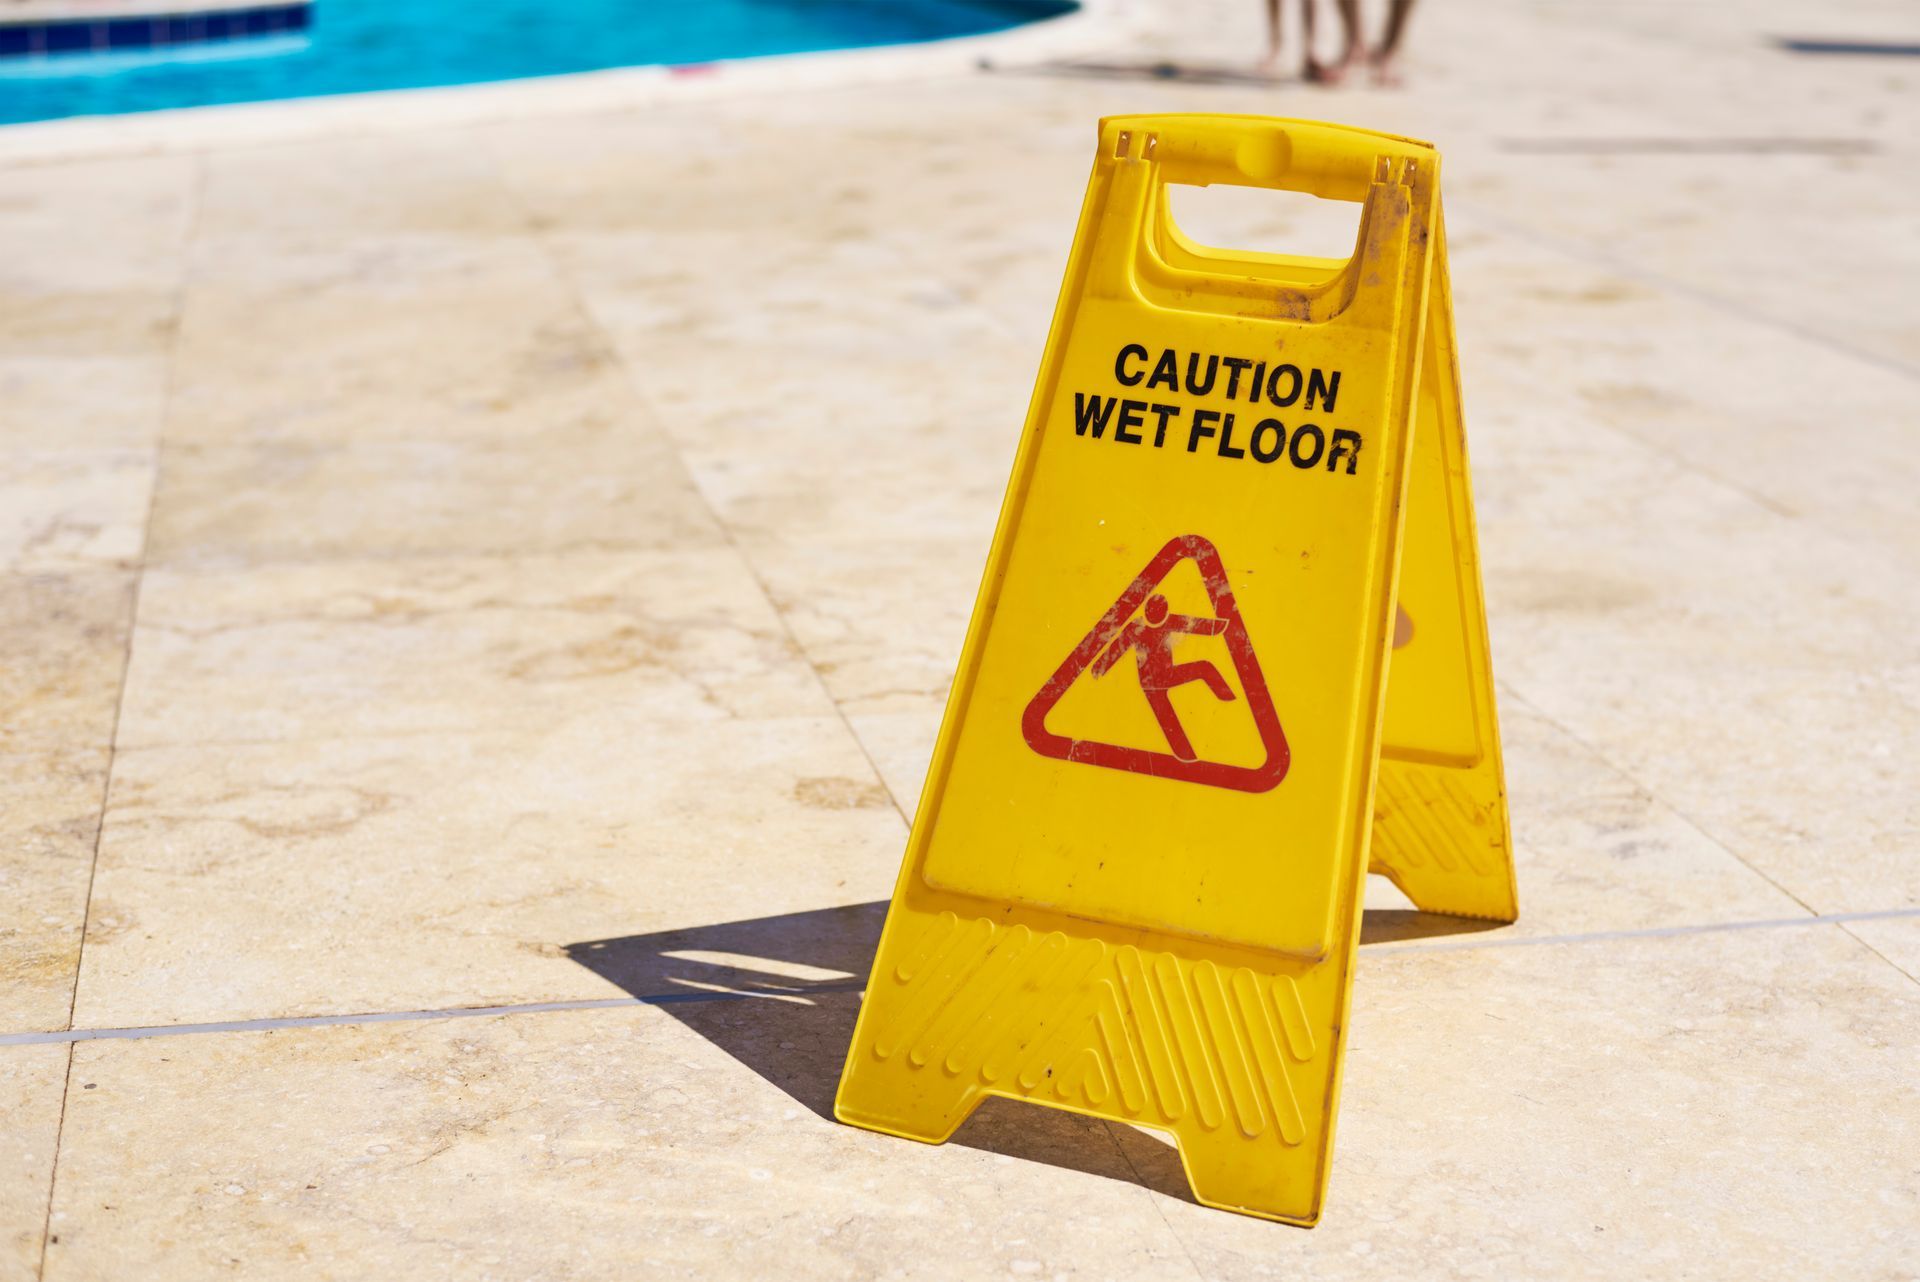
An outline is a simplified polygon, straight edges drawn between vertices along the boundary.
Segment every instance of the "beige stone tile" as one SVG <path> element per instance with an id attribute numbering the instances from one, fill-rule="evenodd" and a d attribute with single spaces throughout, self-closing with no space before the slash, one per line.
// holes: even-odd
<path id="1" fill-rule="evenodd" d="M 884 398 L 870 398 L 877 380 L 919 388 L 928 380 L 967 377 L 969 353 L 1005 343 L 997 326 L 939 278 L 920 269 L 900 249 L 855 236 L 827 239 L 792 234 L 763 243 L 747 243 L 716 230 L 553 234 L 553 253 L 633 370 L 637 383 L 663 406 L 688 405 L 702 417 L 725 409 L 786 409 L 795 384 L 811 384 L 844 403 L 884 408 Z"/>
<path id="2" fill-rule="evenodd" d="M 223 257 L 221 247 L 249 242 L 276 252 L 299 251 L 355 239 L 507 239 L 525 232 L 527 219 L 508 198 L 489 159 L 463 130 L 433 130 L 370 136 L 304 139 L 295 147 L 268 146 L 210 152 L 199 160 L 205 171 L 196 265 L 204 272 L 248 277 L 256 264 Z"/>
<path id="3" fill-rule="evenodd" d="M 160 436 L 166 390 L 166 358 L 158 350 L 134 355 L 88 354 L 37 356 L 11 352 L 0 354 L 0 442 L 13 449 L 62 451 L 87 447 L 126 452 L 151 448 Z"/>
<path id="4" fill-rule="evenodd" d="M 30 372 L 45 372 L 52 361 L 71 369 L 75 363 L 106 359 L 128 362 L 163 350 L 174 330 L 179 289 L 173 283 L 137 283 L 29 293 L 24 287 L 0 292 L 0 340 L 12 365 L 31 361 Z M 71 443 L 65 437 L 53 444 Z"/>
<path id="5" fill-rule="evenodd" d="M 8 247 L 0 272 L 0 344 L 10 363 L 33 357 L 85 361 L 152 354 L 162 349 L 170 334 L 193 204 L 194 160 L 171 158 L 0 168 L 0 242 Z"/>
<path id="6" fill-rule="evenodd" d="M 177 360 L 169 442 L 236 444 L 502 439 L 538 447 L 541 430 L 596 427 L 618 432 L 632 404 L 632 395 L 604 343 L 531 239 L 344 238 L 308 248 L 243 241 L 229 251 L 214 240 L 203 252 L 218 255 L 222 270 L 203 266 L 186 296 Z"/>
<path id="7" fill-rule="evenodd" d="M 1163 1199 L 1161 1208 L 1206 1277 L 1618 1277 L 1625 1274 L 1902 1277 L 1920 1265 L 1920 1244 L 1910 1230 L 1920 1212 L 1920 1175 L 1910 1157 L 1920 1133 L 1912 1089 L 1920 991 L 1833 926 L 1696 935 L 1622 943 L 1361 955 L 1328 1214 L 1311 1234 L 1289 1233 Z"/>
<path id="8" fill-rule="evenodd" d="M 686 721 L 607 710 L 537 717 L 512 730 L 120 750 L 104 833 L 76 1021 L 89 1027 L 605 996 L 607 986 L 567 957 L 563 947 L 580 940 L 715 923 L 879 898 L 892 886 L 905 828 L 838 717 Z"/>
<path id="9" fill-rule="evenodd" d="M 870 134 L 889 126 L 862 114 L 875 95 L 859 88 L 839 99 L 844 110 L 822 114 L 814 103 L 771 117 L 742 119 L 736 104 L 710 103 L 695 111 L 602 114 L 563 120 L 524 120 L 480 131 L 507 180 L 544 230 L 595 235 L 632 233 L 725 233 L 743 252 L 782 251 L 783 243 L 810 237 L 852 245 L 876 229 L 868 220 L 873 203 L 913 193 L 918 178 L 962 151 L 962 141 L 893 122 L 897 145 L 876 150 Z M 920 90 L 893 97 L 895 109 L 919 115 Z M 833 161 L 821 164 L 822 129 L 832 129 Z M 890 241 L 903 242 L 914 230 L 887 227 Z"/>
<path id="10" fill-rule="evenodd" d="M 818 1277 L 997 1276 L 1194 1277 L 1187 1261 L 1102 1129 L 1059 1115 L 986 1120 L 965 1143 L 935 1149 L 843 1128 L 807 1108 L 830 1089 L 852 1014 L 851 994 L 811 1001 L 726 1003 L 700 1008 L 687 1025 L 658 1009 L 86 1045 L 77 1052 L 76 1079 L 96 1083 L 69 1106 L 48 1279 L 217 1272 L 240 1265 L 253 1277 L 362 1277 L 368 1268 L 410 1277 Z"/>
<path id="11" fill-rule="evenodd" d="M 506 443 L 399 439 L 356 446 L 183 447 L 169 452 L 158 485 L 149 537 L 150 564 L 215 566 L 339 557 L 514 555 L 717 543 L 719 533 L 666 443 L 627 415 L 612 424 L 555 430 Z"/>
<path id="12" fill-rule="evenodd" d="M 63 1045 L 33 1045 L 0 1048 L 0 1115 L 7 1123 L 0 1135 L 0 1281 L 21 1282 L 38 1278 L 68 1060 L 69 1048 Z"/>
<path id="13" fill-rule="evenodd" d="M 825 714 L 831 707 L 752 577 L 729 549 L 699 548 L 673 551 L 391 561 L 328 561 L 226 571 L 151 569 L 142 586 L 140 630 L 118 733 L 122 747 L 188 742 L 303 739 L 342 735 L 422 735 L 480 729 L 536 729 L 590 712 L 622 717 L 635 735 L 652 725 L 727 718 Z"/>
<path id="14" fill-rule="evenodd" d="M 176 282 L 193 212 L 197 162 L 192 156 L 134 158 L 0 168 L 0 231 L 12 251 L 0 271 L 0 288 L 56 295 L 134 283 L 165 288 Z"/>
<path id="15" fill-rule="evenodd" d="M 62 574 L 0 575 L 0 754 L 77 750 L 106 746 L 111 738 L 127 649 L 134 591 L 134 572 L 117 569 L 91 569 Z"/>
<path id="16" fill-rule="evenodd" d="M 0 918 L 0 1032 L 60 1030 L 67 1026 L 85 926 L 90 876 L 106 786 L 109 753 L 103 750 L 0 757 L 0 902 L 7 906 Z"/>
<path id="17" fill-rule="evenodd" d="M 837 364 L 775 357 L 761 366 L 752 385 L 709 397 L 701 383 L 655 373 L 643 358 L 634 358 L 634 373 L 703 488 L 730 526 L 747 534 L 856 535 L 910 531 L 919 536 L 973 536 L 983 519 L 991 530 L 1025 419 L 1035 356 L 997 339 L 948 348 L 940 359 L 923 352 L 863 364 L 858 380 L 839 375 Z"/>
<path id="18" fill-rule="evenodd" d="M 54 573 L 103 565 L 133 567 L 140 561 L 156 460 L 153 451 L 74 450 L 17 452 L 0 455 L 0 570 L 29 573 Z"/>

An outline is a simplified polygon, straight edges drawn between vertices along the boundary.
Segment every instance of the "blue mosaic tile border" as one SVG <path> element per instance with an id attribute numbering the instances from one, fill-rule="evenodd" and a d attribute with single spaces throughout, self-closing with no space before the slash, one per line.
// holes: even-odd
<path id="1" fill-rule="evenodd" d="M 75 18 L 0 24 L 0 58 L 140 49 L 303 31 L 312 24 L 311 2 L 278 4 L 180 14 L 102 18 Z"/>

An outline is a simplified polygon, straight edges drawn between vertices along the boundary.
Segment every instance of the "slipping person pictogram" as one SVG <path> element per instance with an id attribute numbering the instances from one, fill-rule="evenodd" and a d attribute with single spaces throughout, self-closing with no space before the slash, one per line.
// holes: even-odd
<path id="1" fill-rule="evenodd" d="M 1130 652 L 1137 652 L 1136 669 L 1143 692 L 1175 757 L 1184 762 L 1194 762 L 1197 757 L 1170 698 L 1169 691 L 1196 681 L 1203 682 L 1218 700 L 1231 703 L 1237 697 L 1223 676 L 1210 661 L 1174 663 L 1173 646 L 1182 635 L 1215 636 L 1227 630 L 1227 620 L 1171 613 L 1165 597 L 1155 592 L 1145 603 L 1143 617 L 1129 622 L 1093 665 L 1093 676 L 1104 676 Z"/>
<path id="2" fill-rule="evenodd" d="M 1263 674 L 1217 549 L 1206 538 L 1190 533 L 1169 540 L 1052 673 L 1022 712 L 1021 731 L 1028 746 L 1044 757 L 1253 793 L 1275 788 L 1288 771 L 1290 751 Z M 1141 688 L 1156 718 L 1167 749 L 1083 738 L 1049 729 L 1047 719 L 1070 687 L 1084 674 L 1101 677 L 1132 653 Z M 1203 683 L 1219 702 L 1237 704 L 1252 721 L 1263 755 L 1257 765 L 1205 760 L 1197 752 L 1169 697 L 1172 690 L 1194 682 Z M 1212 616 L 1174 613 L 1161 586 L 1167 574 L 1183 563 L 1192 565 L 1206 593 Z M 1220 638 L 1227 662 L 1175 662 L 1174 646 L 1186 636 Z M 1233 682 L 1221 669 L 1231 665 Z"/>

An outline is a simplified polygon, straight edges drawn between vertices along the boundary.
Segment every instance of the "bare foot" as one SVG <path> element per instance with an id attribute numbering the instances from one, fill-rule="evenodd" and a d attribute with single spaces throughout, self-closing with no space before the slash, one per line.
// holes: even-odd
<path id="1" fill-rule="evenodd" d="M 1404 86 L 1404 81 L 1397 56 L 1390 53 L 1379 53 L 1371 59 L 1372 77 L 1376 85 L 1386 88 L 1400 88 Z"/>
<path id="2" fill-rule="evenodd" d="M 1257 73 L 1271 79 L 1280 79 L 1283 74 L 1281 66 L 1281 51 L 1276 49 L 1271 51 L 1255 65 L 1255 69 Z"/>
<path id="3" fill-rule="evenodd" d="M 1304 77 L 1310 82 L 1329 87 L 1336 86 L 1343 82 L 1351 71 L 1366 61 L 1365 52 L 1357 44 L 1349 47 L 1339 59 L 1332 63 L 1322 63 L 1309 57 Z"/>

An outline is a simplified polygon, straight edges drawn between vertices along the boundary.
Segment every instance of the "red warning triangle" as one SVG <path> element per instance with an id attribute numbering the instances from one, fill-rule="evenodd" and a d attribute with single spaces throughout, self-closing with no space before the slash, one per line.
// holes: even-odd
<path id="1" fill-rule="evenodd" d="M 1042 756 L 1253 793 L 1275 788 L 1287 772 L 1291 755 L 1253 646 L 1233 596 L 1218 551 L 1198 534 L 1171 538 L 1073 650 L 1026 706 L 1021 722 L 1026 743 Z M 1266 754 L 1261 766 L 1237 766 L 1197 759 L 1167 695 L 1172 688 L 1195 681 L 1204 682 L 1219 699 L 1232 700 L 1232 691 L 1210 663 L 1174 664 L 1171 659 L 1172 642 L 1180 635 L 1220 635 L 1224 640 Z M 1168 746 L 1162 751 L 1071 738 L 1048 731 L 1045 719 L 1080 675 L 1090 667 L 1099 675 L 1134 654 L 1143 692 L 1154 711 Z M 1153 590 L 1182 559 L 1193 560 L 1214 610 L 1211 619 L 1174 614 Z"/>

